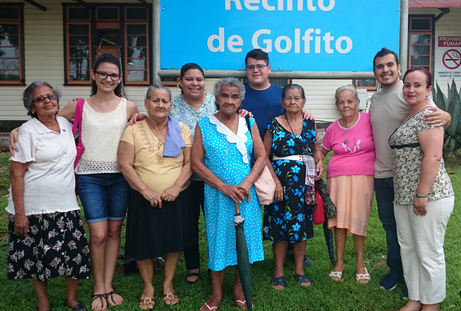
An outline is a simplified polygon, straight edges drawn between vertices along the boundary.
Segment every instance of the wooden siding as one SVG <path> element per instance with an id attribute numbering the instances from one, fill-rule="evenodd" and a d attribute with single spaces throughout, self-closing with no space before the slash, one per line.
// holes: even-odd
<path id="1" fill-rule="evenodd" d="M 89 97 L 90 93 L 90 87 L 86 86 L 64 86 L 64 66 L 63 9 L 61 1 L 43 0 L 39 2 L 47 8 L 46 12 L 42 11 L 35 7 L 27 3 L 24 6 L 24 40 L 25 62 L 25 71 L 26 85 L 38 80 L 45 80 L 61 91 L 62 95 L 60 102 L 61 107 L 65 106 L 67 102 L 75 98 L 82 97 Z M 0 86 L 0 120 L 28 120 L 29 118 L 22 102 L 22 92 L 26 86 Z M 136 103 L 142 112 L 144 110 L 144 103 L 143 101 L 147 87 L 125 87 L 125 91 L 128 99 Z M 110 3 L 140 3 L 137 1 L 109 1 L 87 1 L 85 2 Z M 0 0 L 0 3 L 12 2 L 10 1 Z"/>

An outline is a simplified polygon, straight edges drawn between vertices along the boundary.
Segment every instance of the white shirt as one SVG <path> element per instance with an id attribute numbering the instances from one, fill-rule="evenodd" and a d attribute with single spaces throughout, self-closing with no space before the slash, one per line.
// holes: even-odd
<path id="1" fill-rule="evenodd" d="M 73 165 L 76 155 L 76 149 L 71 125 L 64 117 L 57 117 L 56 119 L 60 128 L 60 134 L 49 129 L 36 118 L 30 120 L 21 126 L 18 135 L 18 140 L 16 144 L 19 150 L 10 160 L 22 163 L 30 163 L 24 175 L 24 207 L 26 215 L 46 214 L 56 212 L 66 212 L 80 209 L 77 202 L 75 192 L 75 178 L 73 169 Z M 14 214 L 15 212 L 11 186 L 9 192 L 9 203 L 5 210 L 9 213 Z"/>

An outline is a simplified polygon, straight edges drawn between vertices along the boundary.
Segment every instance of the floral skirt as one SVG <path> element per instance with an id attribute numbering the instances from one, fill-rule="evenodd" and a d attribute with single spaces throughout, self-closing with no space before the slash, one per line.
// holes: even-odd
<path id="1" fill-rule="evenodd" d="M 29 224 L 29 234 L 25 237 L 18 236 L 14 232 L 15 215 L 9 213 L 8 218 L 9 242 L 7 275 L 9 279 L 21 279 L 32 278 L 42 281 L 60 276 L 65 276 L 74 279 L 89 279 L 90 275 L 90 265 L 89 248 L 84 228 L 80 216 L 80 211 L 75 211 L 33 215 L 28 216 Z"/>

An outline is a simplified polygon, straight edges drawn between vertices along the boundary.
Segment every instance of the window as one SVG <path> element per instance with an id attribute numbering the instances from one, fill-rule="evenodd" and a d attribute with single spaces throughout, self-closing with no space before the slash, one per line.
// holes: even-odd
<path id="1" fill-rule="evenodd" d="M 409 21 L 409 68 L 418 66 L 426 68 L 427 70 L 431 72 L 432 64 L 432 57 L 433 35 L 433 16 L 410 16 Z"/>
<path id="2" fill-rule="evenodd" d="M 149 40 L 150 32 L 150 15 L 149 10 L 146 6 L 126 5 L 97 5 L 90 9 L 81 6 L 69 5 L 64 5 L 66 32 L 66 84 L 80 84 L 89 85 L 91 81 L 90 73 L 93 62 L 98 56 L 104 53 L 111 53 L 121 60 L 123 79 L 125 85 L 150 85 L 150 68 L 149 64 L 150 54 Z"/>
<path id="3" fill-rule="evenodd" d="M 0 84 L 24 84 L 24 62 L 23 39 L 23 5 L 5 5 L 1 4 L 0 7 Z"/>
<path id="4" fill-rule="evenodd" d="M 372 91 L 376 91 L 377 89 L 377 80 L 375 79 L 355 79 L 357 80 L 353 80 L 353 83 L 357 89 L 366 89 Z"/>

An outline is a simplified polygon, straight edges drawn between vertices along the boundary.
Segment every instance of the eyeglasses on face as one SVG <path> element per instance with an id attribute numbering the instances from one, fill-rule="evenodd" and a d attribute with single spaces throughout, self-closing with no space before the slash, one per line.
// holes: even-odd
<path id="1" fill-rule="evenodd" d="M 95 71 L 95 74 L 96 72 L 98 76 L 101 80 L 105 80 L 108 77 L 110 77 L 112 81 L 118 80 L 121 75 L 116 73 L 109 74 L 105 72 Z"/>
<path id="2" fill-rule="evenodd" d="M 246 68 L 251 71 L 255 69 L 255 68 L 259 70 L 261 70 L 265 67 L 269 65 L 265 64 L 258 64 L 256 65 L 248 65 Z"/>
<path id="3" fill-rule="evenodd" d="M 44 97 L 38 97 L 34 99 L 33 98 L 33 102 L 38 104 L 43 102 L 47 99 L 51 101 L 52 100 L 57 99 L 57 96 L 53 94 L 50 94 Z"/>

